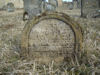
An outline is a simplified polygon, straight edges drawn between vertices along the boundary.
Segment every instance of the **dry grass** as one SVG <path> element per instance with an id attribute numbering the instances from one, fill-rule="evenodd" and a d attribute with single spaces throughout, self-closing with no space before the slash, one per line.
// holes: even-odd
<path id="1" fill-rule="evenodd" d="M 21 60 L 19 55 L 20 45 L 20 40 L 21 32 L 23 28 L 25 23 L 20 19 L 22 19 L 21 14 L 14 15 L 10 16 L 10 18 L 11 22 L 7 21 L 7 16 L 3 15 L 2 18 L 3 16 L 2 21 L 0 18 L 0 28 L 1 26 L 4 27 L 0 29 L 0 72 L 4 73 L 5 72 L 10 72 L 10 74 L 17 73 L 28 73 L 30 75 L 100 75 L 100 41 L 97 39 L 100 39 L 100 19 L 85 19 L 77 17 L 73 17 L 74 19 L 80 23 L 84 31 L 84 35 L 83 50 L 82 52 L 78 52 L 79 55 L 75 54 L 75 55 L 71 57 L 71 56 L 66 57 L 63 61 L 59 64 L 54 61 L 50 62 L 47 64 L 43 64 L 36 62 L 38 61 L 30 60 Z M 8 28 L 6 29 L 4 28 L 7 24 L 8 23 L 9 23 Z M 11 26 L 11 29 L 9 25 L 11 25 L 13 22 L 14 26 Z M 8 18 L 9 20 L 9 15 Z M 4 18 L 4 22 L 3 20 Z"/>

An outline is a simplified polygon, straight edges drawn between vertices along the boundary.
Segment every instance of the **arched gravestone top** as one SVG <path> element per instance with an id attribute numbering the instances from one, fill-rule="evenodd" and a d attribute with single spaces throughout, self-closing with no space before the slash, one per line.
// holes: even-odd
<path id="1" fill-rule="evenodd" d="M 61 13 L 44 13 L 40 16 L 39 16 L 32 20 L 28 22 L 23 30 L 22 36 L 21 47 L 21 53 L 22 57 L 26 57 L 35 59 L 37 58 L 48 57 L 53 59 L 59 57 L 57 56 L 62 56 L 64 57 L 69 54 L 69 55 L 73 55 L 73 53 L 75 53 L 80 50 L 82 49 L 82 31 L 80 25 L 71 19 L 68 15 Z"/>

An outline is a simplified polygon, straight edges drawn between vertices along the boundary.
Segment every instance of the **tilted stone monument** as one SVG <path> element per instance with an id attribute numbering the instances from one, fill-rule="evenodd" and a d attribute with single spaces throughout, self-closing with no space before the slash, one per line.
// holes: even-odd
<path id="1" fill-rule="evenodd" d="M 82 0 L 82 4 L 81 7 L 82 5 L 81 10 L 81 16 L 84 17 L 90 18 L 98 16 L 100 13 L 99 12 L 100 6 L 99 2 L 100 2 L 99 0 Z"/>
<path id="2" fill-rule="evenodd" d="M 57 0 L 47 0 L 49 1 L 43 0 L 23 0 L 24 2 L 24 8 L 25 12 L 23 16 L 24 18 L 26 14 L 27 15 L 29 16 L 29 19 L 31 19 L 35 16 L 39 15 L 43 12 L 48 11 L 55 11 L 57 6 L 58 6 Z"/>
<path id="3" fill-rule="evenodd" d="M 27 13 L 30 19 L 34 16 L 35 16 L 41 13 L 41 8 L 40 7 L 42 0 L 23 0 L 24 2 L 24 7 L 25 13 Z"/>

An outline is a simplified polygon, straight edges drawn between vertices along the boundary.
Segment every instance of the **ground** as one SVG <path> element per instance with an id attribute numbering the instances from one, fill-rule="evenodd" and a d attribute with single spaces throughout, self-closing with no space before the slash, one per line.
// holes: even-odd
<path id="1" fill-rule="evenodd" d="M 81 75 L 79 74 L 87 75 L 91 75 L 93 74 L 100 75 L 100 18 L 91 18 L 85 19 L 87 18 L 81 18 L 80 14 L 80 10 L 79 9 L 67 10 L 65 9 L 67 8 L 59 8 L 58 11 L 63 12 L 67 14 L 73 19 L 78 22 L 81 26 L 83 31 L 83 48 L 81 52 L 79 53 L 80 55 L 80 57 L 78 57 L 77 54 L 75 58 L 73 57 L 68 57 L 68 60 L 67 58 L 66 62 L 70 62 L 69 64 L 64 62 L 60 62 L 62 63 L 58 66 L 55 64 L 58 64 L 53 61 L 48 65 L 40 64 L 37 63 L 33 60 L 30 61 L 26 60 L 22 60 L 21 61 L 19 51 L 20 53 L 20 48 L 21 34 L 24 27 L 27 22 L 24 22 L 22 18 L 23 12 L 23 10 L 17 10 L 14 12 L 12 12 L 0 11 L 0 72 L 8 72 L 12 73 L 21 72 L 28 73 L 30 75 L 50 75 Z"/>

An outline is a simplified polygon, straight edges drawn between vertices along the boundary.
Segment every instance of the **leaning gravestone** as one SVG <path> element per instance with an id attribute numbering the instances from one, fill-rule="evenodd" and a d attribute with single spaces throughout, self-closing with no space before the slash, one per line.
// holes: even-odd
<path id="1" fill-rule="evenodd" d="M 84 17 L 91 18 L 96 16 L 99 15 L 98 9 L 99 11 L 99 7 L 100 3 L 99 5 L 99 0 L 82 0 L 81 12 L 82 10 L 81 15 Z"/>
<path id="2" fill-rule="evenodd" d="M 29 18 L 30 19 L 31 19 L 36 16 L 41 14 L 42 12 L 49 11 L 56 11 L 56 7 L 58 6 L 57 0 L 49 0 L 48 2 L 44 0 L 23 0 L 24 2 L 24 12 L 28 14 Z M 24 15 L 23 18 L 24 20 Z"/>
<path id="3" fill-rule="evenodd" d="M 40 7 L 42 0 L 23 0 L 24 2 L 24 12 L 28 12 L 27 13 L 30 19 L 34 18 L 32 17 L 38 15 L 41 13 L 41 5 Z"/>

